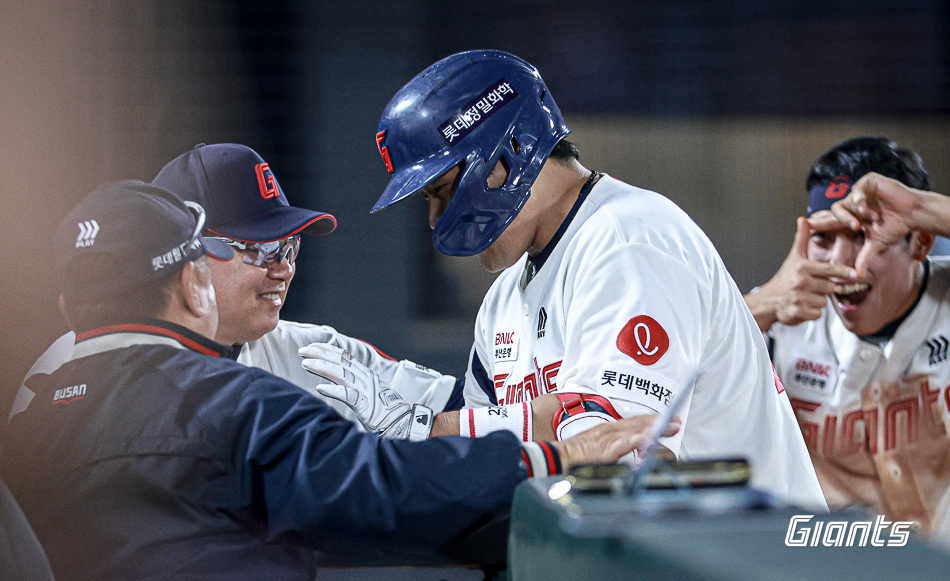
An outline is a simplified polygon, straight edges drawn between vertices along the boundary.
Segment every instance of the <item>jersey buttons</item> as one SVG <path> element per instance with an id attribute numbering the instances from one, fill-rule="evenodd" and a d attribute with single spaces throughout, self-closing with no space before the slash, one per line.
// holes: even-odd
<path id="1" fill-rule="evenodd" d="M 528 305 L 524 303 L 523 308 L 523 312 L 524 316 L 529 316 L 530 310 Z"/>

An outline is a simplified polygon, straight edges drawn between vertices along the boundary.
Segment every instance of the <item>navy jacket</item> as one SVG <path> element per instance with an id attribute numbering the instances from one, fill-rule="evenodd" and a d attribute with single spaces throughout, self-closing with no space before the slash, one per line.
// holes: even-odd
<path id="1" fill-rule="evenodd" d="M 92 330 L 78 335 L 74 359 L 50 376 L 30 385 L 38 391 L 28 410 L 13 418 L 0 459 L 0 472 L 21 505 L 48 554 L 54 574 L 61 579 L 312 579 L 316 572 L 314 549 L 332 554 L 401 555 L 410 560 L 438 558 L 443 548 L 508 512 L 515 485 L 527 477 L 519 440 L 506 431 L 478 439 L 451 437 L 416 443 L 388 440 L 364 432 L 301 389 L 262 370 L 245 367 L 226 357 L 230 349 L 170 323 L 151 321 Z"/>

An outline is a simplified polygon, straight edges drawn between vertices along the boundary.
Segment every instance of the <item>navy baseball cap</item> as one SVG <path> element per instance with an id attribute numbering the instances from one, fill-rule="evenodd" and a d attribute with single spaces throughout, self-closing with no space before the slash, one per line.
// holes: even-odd
<path id="1" fill-rule="evenodd" d="M 830 180 L 823 180 L 814 184 L 809 191 L 809 201 L 807 209 L 807 216 L 822 210 L 829 210 L 835 202 L 846 197 L 857 180 L 865 174 L 855 175 L 857 176 L 844 175 L 836 177 Z"/>
<path id="2" fill-rule="evenodd" d="M 59 272 L 63 281 L 71 262 L 82 256 L 97 255 L 108 256 L 115 272 L 88 282 L 92 287 L 84 291 L 105 294 L 117 294 L 143 284 L 155 281 L 179 271 L 187 263 L 207 254 L 226 260 L 234 256 L 234 250 L 221 240 L 202 237 L 200 233 L 205 224 L 205 211 L 199 204 L 183 201 L 169 191 L 140 181 L 128 180 L 103 185 L 88 195 L 69 213 L 59 226 L 56 243 Z"/>
<path id="3" fill-rule="evenodd" d="M 205 228 L 218 235 L 243 242 L 272 242 L 300 232 L 319 236 L 331 233 L 336 228 L 336 220 L 331 214 L 290 206 L 269 165 L 253 149 L 237 144 L 199 145 L 168 163 L 153 180 L 152 184 L 166 189 L 189 201 L 197 202 L 208 211 L 208 220 Z"/>

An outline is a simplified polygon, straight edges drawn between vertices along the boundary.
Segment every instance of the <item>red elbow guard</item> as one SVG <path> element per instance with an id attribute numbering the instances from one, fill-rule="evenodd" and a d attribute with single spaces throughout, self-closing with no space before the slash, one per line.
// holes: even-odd
<path id="1" fill-rule="evenodd" d="M 597 412 L 604 413 L 616 419 L 621 419 L 620 415 L 614 408 L 607 398 L 602 396 L 593 394 L 567 393 L 557 393 L 561 406 L 554 414 L 552 422 L 552 428 L 556 434 L 559 424 L 568 417 L 574 416 L 586 412 Z"/>

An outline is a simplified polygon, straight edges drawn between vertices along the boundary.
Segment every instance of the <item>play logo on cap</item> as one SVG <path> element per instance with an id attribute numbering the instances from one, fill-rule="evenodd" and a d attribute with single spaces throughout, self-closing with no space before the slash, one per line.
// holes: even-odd
<path id="1" fill-rule="evenodd" d="M 65 283 L 67 269 L 81 270 L 89 265 L 91 260 L 107 265 L 97 279 L 83 281 L 84 291 L 106 295 L 120 292 L 155 281 L 181 269 L 185 264 L 209 253 L 222 260 L 234 257 L 234 250 L 220 240 L 203 238 L 200 233 L 205 223 L 206 213 L 201 206 L 193 202 L 185 202 L 166 190 L 136 180 L 127 180 L 103 185 L 88 195 L 72 209 L 59 227 L 56 243 L 59 270 Z"/>
<path id="2" fill-rule="evenodd" d="M 151 182 L 176 194 L 184 200 L 197 202 L 206 209 L 208 216 L 206 228 L 219 235 L 244 242 L 268 242 L 285 238 L 297 233 L 324 235 L 334 231 L 337 221 L 332 215 L 290 205 L 271 168 L 254 150 L 239 144 L 199 145 L 169 162 Z"/>

